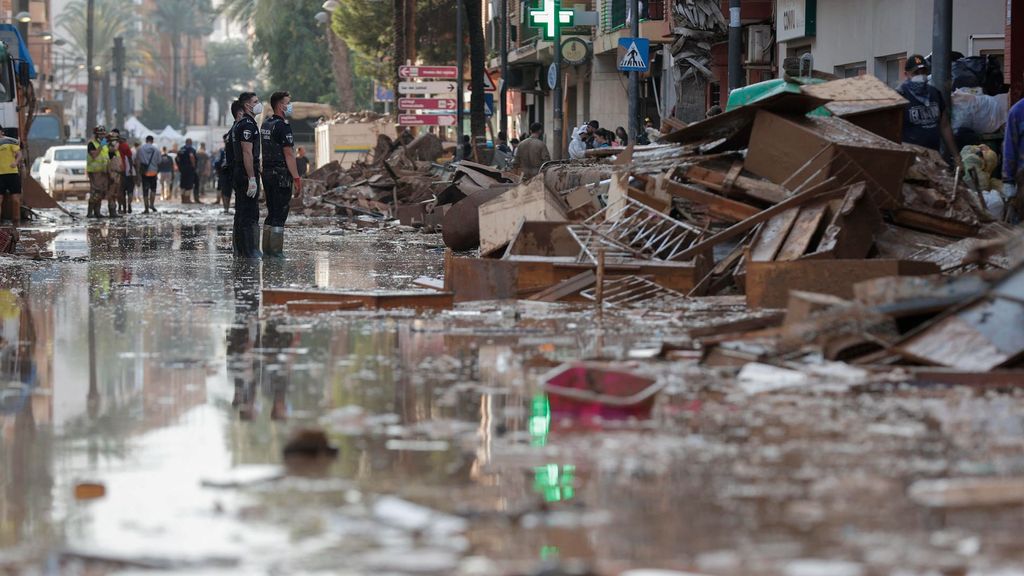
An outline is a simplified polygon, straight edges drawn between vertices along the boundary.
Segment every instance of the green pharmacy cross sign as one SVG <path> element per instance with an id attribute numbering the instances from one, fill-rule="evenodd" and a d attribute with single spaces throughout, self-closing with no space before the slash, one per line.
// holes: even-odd
<path id="1" fill-rule="evenodd" d="M 574 16 L 574 10 L 561 9 L 561 0 L 541 0 L 542 8 L 530 9 L 529 14 L 530 27 L 540 28 L 545 39 L 550 40 L 555 38 L 556 34 L 556 27 L 564 28 L 573 26 Z"/>

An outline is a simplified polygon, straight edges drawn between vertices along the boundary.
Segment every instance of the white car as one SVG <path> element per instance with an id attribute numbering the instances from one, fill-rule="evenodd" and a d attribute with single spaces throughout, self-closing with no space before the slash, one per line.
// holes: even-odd
<path id="1" fill-rule="evenodd" d="M 40 177 L 40 170 L 42 163 L 42 159 L 41 157 L 34 160 L 30 170 L 30 176 L 38 182 Z"/>
<path id="2" fill-rule="evenodd" d="M 86 169 L 87 147 L 83 145 L 68 145 L 49 148 L 43 158 L 40 170 L 40 182 L 47 193 L 56 199 L 65 199 L 69 196 L 76 196 L 81 199 L 86 197 L 89 192 L 89 183 Z"/>

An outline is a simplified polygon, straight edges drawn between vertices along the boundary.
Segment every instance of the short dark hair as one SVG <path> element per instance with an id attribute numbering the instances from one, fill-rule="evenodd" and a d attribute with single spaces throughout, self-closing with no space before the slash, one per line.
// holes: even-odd
<path id="1" fill-rule="evenodd" d="M 154 136 L 150 135 L 147 135 L 145 139 L 146 142 L 148 143 L 152 143 L 154 140 Z"/>
<path id="2" fill-rule="evenodd" d="M 244 104 L 239 101 L 233 101 L 230 107 L 230 112 L 233 119 L 235 119 L 239 113 L 243 110 Z"/>
<path id="3" fill-rule="evenodd" d="M 279 91 L 272 94 L 270 101 L 272 111 L 276 109 L 279 103 L 285 98 L 290 98 L 290 93 L 286 91 Z"/>
<path id="4" fill-rule="evenodd" d="M 497 137 L 499 141 L 506 141 L 508 140 L 508 136 L 506 132 L 504 131 L 499 131 Z"/>
<path id="5" fill-rule="evenodd" d="M 539 133 L 543 132 L 544 127 L 542 126 L 544 125 L 539 122 L 535 122 L 530 125 L 530 132 L 533 133 Z"/>
<path id="6" fill-rule="evenodd" d="M 239 96 L 237 101 L 243 105 L 247 103 L 250 99 L 256 96 L 256 93 L 252 92 L 242 92 Z"/>
<path id="7" fill-rule="evenodd" d="M 591 120 L 588 124 L 590 128 L 591 128 L 595 131 L 599 130 L 600 129 L 600 125 L 599 121 L 595 120 Z"/>

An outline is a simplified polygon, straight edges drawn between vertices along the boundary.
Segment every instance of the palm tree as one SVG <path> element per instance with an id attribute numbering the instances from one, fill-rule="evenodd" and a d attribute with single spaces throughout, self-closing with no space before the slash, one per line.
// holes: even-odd
<path id="1" fill-rule="evenodd" d="M 207 45 L 207 63 L 194 71 L 194 77 L 204 101 L 203 122 L 209 124 L 209 103 L 214 100 L 218 101 L 222 121 L 227 103 L 233 94 L 237 94 L 244 82 L 256 75 L 249 61 L 248 48 L 245 42 L 237 39 Z"/>
<path id="2" fill-rule="evenodd" d="M 172 56 L 172 100 L 180 110 L 180 95 L 181 49 L 186 37 L 193 38 L 203 37 L 212 32 L 212 16 L 214 12 L 210 0 L 183 0 L 176 2 L 158 2 L 152 15 L 156 27 L 169 37 Z"/>
<path id="3" fill-rule="evenodd" d="M 126 49 L 126 67 L 138 69 L 152 69 L 156 61 L 150 48 L 139 41 L 138 25 L 139 19 L 131 4 L 118 0 L 95 0 L 95 28 L 94 32 L 95 64 L 108 69 L 113 65 L 113 37 L 124 37 Z M 73 53 L 84 55 L 87 51 L 87 5 L 85 0 L 72 0 L 61 14 L 56 21 L 57 26 L 62 29 Z"/>

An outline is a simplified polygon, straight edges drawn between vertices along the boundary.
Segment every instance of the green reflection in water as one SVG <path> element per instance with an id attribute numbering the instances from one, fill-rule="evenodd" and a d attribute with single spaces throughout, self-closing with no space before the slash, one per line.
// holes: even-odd
<path id="1" fill-rule="evenodd" d="M 550 423 L 551 419 L 549 402 L 546 394 L 538 394 L 533 397 L 531 405 L 531 416 L 528 424 L 528 428 L 531 439 L 532 446 L 546 446 L 550 429 Z"/>

